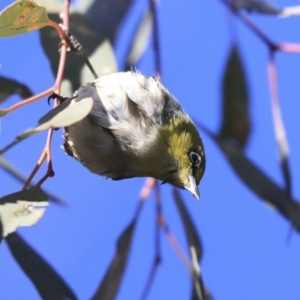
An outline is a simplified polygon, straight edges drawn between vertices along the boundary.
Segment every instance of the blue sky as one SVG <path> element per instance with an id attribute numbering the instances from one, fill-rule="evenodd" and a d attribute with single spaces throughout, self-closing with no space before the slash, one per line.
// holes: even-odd
<path id="1" fill-rule="evenodd" d="M 204 247 L 204 256 L 201 267 L 205 283 L 216 299 L 299 299 L 299 235 L 295 232 L 290 236 L 290 225 L 280 215 L 263 204 L 237 177 L 209 137 L 202 133 L 207 157 L 207 170 L 200 186 L 201 200 L 197 201 L 187 192 L 181 192 L 200 233 Z M 278 154 L 273 128 L 267 72 L 267 47 L 241 23 L 233 18 L 219 1 L 160 1 L 159 12 L 163 83 L 179 100 L 187 112 L 215 132 L 219 129 L 221 112 L 221 81 L 232 42 L 237 41 L 245 67 L 250 95 L 250 108 L 253 126 L 246 154 L 264 171 L 279 184 L 284 185 L 278 162 Z M 144 179 L 133 179 L 115 182 L 101 178 L 89 172 L 74 160 L 66 156 L 60 148 L 62 141 L 62 131 L 57 131 L 53 140 L 53 164 L 56 175 L 45 183 L 45 187 L 68 201 L 69 207 L 63 208 L 51 204 L 42 220 L 32 228 L 23 228 L 18 231 L 68 282 L 80 299 L 87 299 L 92 296 L 113 256 L 116 240 L 133 216 Z M 27 84 L 37 94 L 53 85 L 54 80 L 48 61 L 40 46 L 38 33 L 34 32 L 26 35 L 0 40 L 0 75 L 16 79 Z M 278 53 L 276 60 L 278 70 L 279 96 L 290 148 L 290 157 L 294 197 L 299 199 L 298 183 L 300 179 L 299 132 L 300 67 L 300 54 Z M 138 223 L 128 266 L 118 299 L 138 299 L 141 294 L 154 257 L 154 231 L 155 213 L 153 195 L 147 202 Z M 148 299 L 186 299 L 190 297 L 191 283 L 188 273 L 162 233 L 162 261 Z M 0 248 L 0 281 L 1 299 L 39 299 L 38 293 L 11 256 L 7 246 L 4 242 Z M 1 120 L 0 149 L 25 129 L 34 125 L 49 108 L 45 99 L 16 111 Z M 299 43 L 299 17 L 283 18 L 253 15 L 252 19 L 270 38 L 277 42 Z M 23 142 L 7 153 L 6 158 L 13 162 L 25 175 L 30 173 L 44 147 L 46 132 Z M 182 226 L 171 195 L 172 187 L 165 185 L 161 187 L 163 208 L 168 223 L 184 249 L 188 253 Z M 22 187 L 0 169 L 1 195 L 12 193 Z M 153 52 L 149 49 L 137 67 L 144 75 L 153 75 Z M 7 107 L 21 100 L 15 95 L 0 106 Z M 278 5 L 296 5 L 297 1 L 276 1 Z M 4 8 L 11 1 L 1 0 L 0 9 Z M 43 167 L 37 178 L 43 177 Z"/>

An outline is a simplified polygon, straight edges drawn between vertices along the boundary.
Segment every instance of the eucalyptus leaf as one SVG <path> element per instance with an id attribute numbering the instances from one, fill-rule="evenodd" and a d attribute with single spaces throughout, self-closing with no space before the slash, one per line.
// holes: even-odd
<path id="1" fill-rule="evenodd" d="M 181 195 L 178 189 L 173 188 L 173 196 L 182 221 L 184 226 L 185 234 L 189 247 L 189 249 L 192 245 L 195 249 L 198 261 L 200 262 L 202 260 L 203 252 L 203 248 L 199 234 L 194 222 L 191 217 L 189 212 L 185 205 Z"/>
<path id="2" fill-rule="evenodd" d="M 0 109 L 0 117 L 2 117 L 8 114 L 10 112 L 4 109 Z"/>
<path id="3" fill-rule="evenodd" d="M 88 115 L 91 110 L 93 106 L 93 100 L 90 96 L 89 98 L 85 98 L 78 101 L 74 101 L 70 98 L 66 98 L 63 103 L 51 110 L 49 112 L 39 119 L 37 127 L 31 128 L 25 131 L 15 138 L 16 139 L 0 151 L 0 155 L 4 154 L 7 151 L 22 141 L 38 133 L 51 128 L 53 129 L 63 127 L 69 126 L 81 120 Z"/>
<path id="4" fill-rule="evenodd" d="M 131 7 L 131 4 L 135 1 L 131 0 L 105 0 L 97 1 L 97 0 L 92 2 L 92 3 L 88 9 L 85 14 L 87 17 L 94 25 L 97 29 L 97 31 L 110 40 L 111 43 L 113 44 L 122 23 L 127 14 Z"/>
<path id="5" fill-rule="evenodd" d="M 206 291 L 205 290 L 203 281 L 199 265 L 202 259 L 203 253 L 203 249 L 199 234 L 193 221 L 188 210 L 185 205 L 181 195 L 177 188 L 173 188 L 173 196 L 182 221 L 184 226 L 185 234 L 191 254 L 193 265 L 194 272 L 193 273 L 193 284 L 192 299 L 199 300 L 205 300 Z"/>
<path id="6" fill-rule="evenodd" d="M 14 258 L 25 273 L 32 282 L 40 295 L 41 299 L 47 300 L 51 300 L 55 299 L 60 300 L 68 299 L 72 300 L 76 300 L 78 298 L 75 294 L 63 279 L 45 259 L 40 255 L 29 245 L 16 233 L 14 233 L 9 235 L 6 239 L 7 244 Z"/>
<path id="7" fill-rule="evenodd" d="M 245 185 L 255 193 L 259 198 L 278 211 L 300 232 L 300 207 L 299 202 L 292 198 L 290 196 L 287 192 L 276 183 L 248 158 L 246 156 L 237 145 L 230 140 L 222 138 L 214 134 L 203 125 L 196 121 L 197 126 L 211 138 L 218 146 L 225 156 L 228 162 L 238 177 L 243 181 Z"/>
<path id="8" fill-rule="evenodd" d="M 1 238 L 4 238 L 9 234 L 13 232 L 20 226 L 31 226 L 37 223 L 44 214 L 45 210 L 48 205 L 48 196 L 44 193 L 40 187 L 34 187 L 29 189 L 20 191 L 0 198 L 0 219 L 2 230 Z"/>
<path id="9" fill-rule="evenodd" d="M 103 279 L 95 294 L 93 295 L 92 300 L 100 300 L 104 299 L 107 300 L 111 300 L 115 299 L 119 290 L 122 279 L 123 278 L 128 259 L 128 257 L 131 245 L 132 238 L 134 231 L 136 223 L 135 221 L 132 221 L 119 238 L 117 242 L 117 247 L 115 255 L 107 270 Z"/>
<path id="10" fill-rule="evenodd" d="M 233 0 L 232 3 L 233 6 L 238 9 L 245 9 L 250 12 L 255 12 L 263 14 L 272 15 L 276 15 L 280 14 L 281 10 L 281 9 L 276 6 L 272 3 L 259 0 Z"/>
<path id="11" fill-rule="evenodd" d="M 233 45 L 231 49 L 230 53 L 223 77 L 222 110 L 222 124 L 219 133 L 222 137 L 232 139 L 236 142 L 243 148 L 246 146 L 251 129 L 251 125 L 249 109 L 249 100 L 247 82 L 242 60 L 240 56 L 239 51 L 236 45 Z"/>
<path id="12" fill-rule="evenodd" d="M 64 100 L 61 104 L 50 111 L 45 115 L 39 119 L 38 123 L 39 125 L 33 131 L 41 131 L 53 128 L 67 127 L 81 120 L 87 116 L 90 112 L 93 106 L 93 98 L 89 97 L 79 100 L 81 101 L 73 101 L 69 98 Z"/>
<path id="13" fill-rule="evenodd" d="M 107 74 L 117 72 L 117 63 L 114 51 L 109 40 L 104 40 L 95 50 L 91 56 L 89 58 L 90 63 L 91 63 L 99 77 L 100 77 Z M 80 78 L 81 82 L 89 82 L 94 80 L 95 79 L 92 74 L 88 67 L 85 64 L 82 69 L 80 74 Z"/>
<path id="14" fill-rule="evenodd" d="M 134 33 L 130 47 L 129 52 L 127 56 L 126 69 L 130 70 L 132 66 L 135 66 L 138 62 L 144 53 L 147 48 L 152 30 L 153 22 L 153 17 L 149 9 L 147 9 L 147 10 L 143 16 L 139 23 L 139 25 Z"/>
<path id="15" fill-rule="evenodd" d="M 22 99 L 31 97 L 33 94 L 32 92 L 26 85 L 19 82 L 15 80 L 1 76 L 0 77 L 0 102 L 2 102 L 12 95 L 16 94 L 20 95 Z"/>
<path id="16" fill-rule="evenodd" d="M 0 14 L 0 37 L 7 37 L 14 36 L 30 32 L 31 31 L 36 30 L 49 25 L 50 21 L 47 15 L 45 8 L 37 5 L 37 4 L 31 1 L 25 0 L 19 0 L 10 5 L 3 10 Z"/>

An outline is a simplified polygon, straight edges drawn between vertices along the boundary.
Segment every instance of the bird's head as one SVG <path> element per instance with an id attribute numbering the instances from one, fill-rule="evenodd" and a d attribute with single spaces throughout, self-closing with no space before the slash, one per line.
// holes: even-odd
<path id="1" fill-rule="evenodd" d="M 165 178 L 162 178 L 163 183 L 167 182 L 177 187 L 187 189 L 198 199 L 201 197 L 198 189 L 198 185 L 204 173 L 206 162 L 203 144 L 198 131 L 190 118 L 186 115 L 182 115 L 171 119 L 168 123 L 163 125 L 159 130 L 159 142 L 164 145 L 167 151 L 168 158 L 165 162 L 166 166 Z"/>

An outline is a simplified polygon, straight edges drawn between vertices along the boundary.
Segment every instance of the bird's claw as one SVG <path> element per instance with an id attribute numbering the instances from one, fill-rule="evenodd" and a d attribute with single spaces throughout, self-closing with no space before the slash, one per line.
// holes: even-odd
<path id="1" fill-rule="evenodd" d="M 58 93 L 54 93 L 49 96 L 47 101 L 50 106 L 50 100 L 55 99 L 56 99 L 60 102 L 58 103 L 62 103 L 65 99 L 66 101 L 67 97 L 63 97 L 57 94 Z"/>

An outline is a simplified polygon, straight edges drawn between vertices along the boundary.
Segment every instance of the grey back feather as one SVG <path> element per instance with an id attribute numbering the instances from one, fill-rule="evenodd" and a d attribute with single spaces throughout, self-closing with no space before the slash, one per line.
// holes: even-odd
<path id="1" fill-rule="evenodd" d="M 120 72 L 101 77 L 93 82 L 83 86 L 78 91 L 78 96 L 77 101 L 91 95 L 94 100 L 94 106 L 88 118 L 94 124 L 109 129 L 123 147 L 138 148 L 144 143 L 144 139 L 152 135 L 157 128 L 162 125 L 177 114 L 183 114 L 180 104 L 170 94 L 155 78 L 151 77 L 147 78 L 138 73 L 130 72 Z"/>

